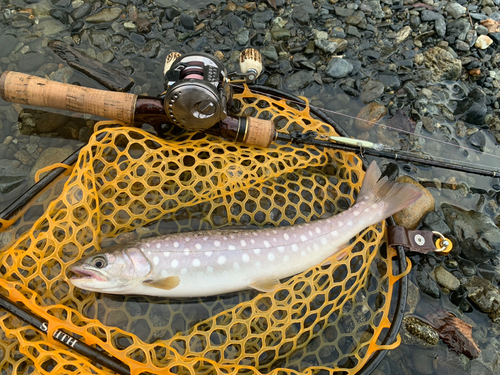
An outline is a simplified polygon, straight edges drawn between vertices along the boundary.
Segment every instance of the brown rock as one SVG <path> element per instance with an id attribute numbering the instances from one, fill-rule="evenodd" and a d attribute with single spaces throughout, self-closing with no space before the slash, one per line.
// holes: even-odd
<path id="1" fill-rule="evenodd" d="M 397 182 L 404 183 L 410 183 L 420 188 L 422 192 L 422 196 L 414 203 L 401 211 L 393 215 L 396 224 L 412 230 L 417 228 L 421 220 L 428 212 L 433 211 L 435 206 L 434 199 L 430 192 L 417 182 L 410 177 L 406 176 L 402 176 L 398 178 Z"/>
<path id="2" fill-rule="evenodd" d="M 384 106 L 376 102 L 372 102 L 361 109 L 357 116 L 357 118 L 355 121 L 355 125 L 359 130 L 366 131 L 370 130 L 375 124 L 378 121 L 387 114 L 387 108 Z"/>

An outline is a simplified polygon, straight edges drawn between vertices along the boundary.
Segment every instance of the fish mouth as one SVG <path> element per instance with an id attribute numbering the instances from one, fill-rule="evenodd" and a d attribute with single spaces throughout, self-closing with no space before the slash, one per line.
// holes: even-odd
<path id="1" fill-rule="evenodd" d="M 93 280 L 102 281 L 108 281 L 108 279 L 104 276 L 94 271 L 86 269 L 82 267 L 73 267 L 71 270 L 75 275 L 70 278 L 70 280 L 95 279 Z"/>

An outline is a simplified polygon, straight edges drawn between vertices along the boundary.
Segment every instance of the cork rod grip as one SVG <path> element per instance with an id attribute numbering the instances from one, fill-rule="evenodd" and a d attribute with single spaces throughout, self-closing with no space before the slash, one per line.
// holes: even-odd
<path id="1" fill-rule="evenodd" d="M 30 75 L 11 71 L 6 71 L 0 77 L 0 97 L 5 100 L 10 102 L 72 111 L 90 114 L 116 120 L 122 121 L 127 124 L 133 124 L 137 96 L 133 94 L 114 92 L 94 89 L 56 82 Z"/>

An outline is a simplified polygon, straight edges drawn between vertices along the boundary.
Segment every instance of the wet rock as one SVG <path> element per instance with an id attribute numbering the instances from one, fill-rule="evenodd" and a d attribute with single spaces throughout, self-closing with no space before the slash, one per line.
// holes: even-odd
<path id="1" fill-rule="evenodd" d="M 415 279 L 416 283 L 421 291 L 426 294 L 438 300 L 441 296 L 441 291 L 439 287 L 435 281 L 431 277 L 428 270 L 425 269 L 422 265 L 418 265 L 415 272 Z"/>
<path id="2" fill-rule="evenodd" d="M 92 4 L 90 3 L 83 3 L 81 6 L 75 9 L 70 13 L 72 18 L 76 21 L 83 18 L 90 14 L 92 8 Z"/>
<path id="3" fill-rule="evenodd" d="M 482 132 L 475 132 L 469 139 L 469 141 L 471 145 L 477 148 L 482 152 L 486 144 L 486 137 L 484 133 Z"/>
<path id="4" fill-rule="evenodd" d="M 376 102 L 373 102 L 364 106 L 360 111 L 357 116 L 354 124 L 359 130 L 366 131 L 370 130 L 375 124 L 377 122 L 383 117 L 387 115 L 387 108 L 384 106 Z"/>
<path id="5" fill-rule="evenodd" d="M 456 237 L 459 243 L 461 251 L 464 257 L 476 263 L 480 263 L 496 257 L 500 252 L 500 230 L 489 216 L 479 212 L 471 211 L 466 211 L 448 204 L 442 204 L 441 208 L 445 216 L 446 222 Z"/>
<path id="6" fill-rule="evenodd" d="M 475 275 L 477 271 L 476 266 L 473 262 L 466 259 L 461 258 L 457 260 L 459 268 L 465 276 L 471 276 Z"/>
<path id="7" fill-rule="evenodd" d="M 14 158 L 15 158 L 25 165 L 32 165 L 34 162 L 34 160 L 30 154 L 25 150 L 23 149 L 18 151 L 14 154 Z"/>
<path id="8" fill-rule="evenodd" d="M 423 9 L 420 14 L 420 17 L 422 21 L 427 22 L 434 21 L 440 18 L 444 18 L 443 17 L 442 15 L 438 13 L 427 9 Z"/>
<path id="9" fill-rule="evenodd" d="M 273 25 L 271 29 L 271 33 L 272 37 L 275 41 L 286 41 L 290 39 L 291 35 L 289 30 L 284 28 L 277 25 Z"/>
<path id="10" fill-rule="evenodd" d="M 310 71 L 301 70 L 295 73 L 294 73 L 285 79 L 285 85 L 288 89 L 293 90 L 297 90 L 302 89 L 308 86 L 313 80 L 313 73 L 314 72 Z"/>
<path id="11" fill-rule="evenodd" d="M 0 38 L 0 58 L 8 56 L 12 51 L 15 47 L 17 42 L 17 38 L 12 35 L 9 34 L 5 35 L 1 35 Z"/>
<path id="12" fill-rule="evenodd" d="M 136 22 L 137 32 L 141 34 L 147 34 L 152 31 L 152 26 L 151 22 L 147 19 L 143 18 L 138 18 Z"/>
<path id="13" fill-rule="evenodd" d="M 353 70 L 353 65 L 349 61 L 339 58 L 333 57 L 329 62 L 324 73 L 329 76 L 336 79 L 341 78 L 347 77 Z"/>
<path id="14" fill-rule="evenodd" d="M 336 50 L 338 46 L 336 42 L 325 39 L 315 39 L 315 46 L 319 49 L 328 54 L 333 54 Z"/>
<path id="15" fill-rule="evenodd" d="M 35 52 L 30 52 L 25 54 L 19 59 L 17 67 L 19 71 L 28 73 L 29 72 L 33 72 L 43 64 L 44 64 L 46 60 L 46 56 L 43 54 Z"/>
<path id="16" fill-rule="evenodd" d="M 487 110 L 484 93 L 478 88 L 473 88 L 466 98 L 458 102 L 457 106 L 454 112 L 454 114 L 457 118 L 469 123 L 477 125 L 483 125 Z"/>
<path id="17" fill-rule="evenodd" d="M 444 38 L 446 34 L 447 27 L 446 26 L 446 22 L 444 18 L 440 18 L 435 21 L 435 26 L 434 26 L 436 33 L 439 38 Z"/>
<path id="18" fill-rule="evenodd" d="M 456 19 L 457 19 L 463 16 L 466 12 L 466 8 L 459 4 L 460 3 L 458 3 L 452 2 L 448 3 L 445 9 L 448 13 L 451 16 Z"/>
<path id="19" fill-rule="evenodd" d="M 112 22 L 118 19 L 122 13 L 123 9 L 122 9 L 118 7 L 113 7 L 111 8 L 106 8 L 95 14 L 87 17 L 84 21 L 91 23 L 99 23 Z"/>
<path id="20" fill-rule="evenodd" d="M 453 291 L 458 289 L 460 285 L 460 281 L 452 274 L 448 271 L 442 266 L 438 265 L 435 269 L 435 275 L 437 283 L 443 287 Z"/>
<path id="21" fill-rule="evenodd" d="M 398 178 L 397 182 L 404 183 L 410 183 L 420 188 L 422 195 L 416 202 L 392 216 L 397 224 L 409 229 L 416 229 L 423 217 L 429 212 L 434 210 L 434 199 L 431 193 L 421 185 L 410 177 L 406 176 L 402 176 Z"/>
<path id="22" fill-rule="evenodd" d="M 419 303 L 420 299 L 420 293 L 418 287 L 410 280 L 409 279 L 408 286 L 408 290 L 407 294 L 406 303 L 408 307 L 407 310 L 408 314 L 413 314 Z"/>
<path id="23" fill-rule="evenodd" d="M 489 281 L 477 276 L 473 276 L 467 279 L 463 285 L 468 293 L 468 297 L 479 310 L 489 315 L 498 313 L 500 309 L 500 293 L 499 289 L 493 286 Z"/>
<path id="24" fill-rule="evenodd" d="M 369 103 L 380 97 L 383 94 L 384 90 L 384 86 L 382 82 L 380 80 L 371 78 L 363 85 L 363 90 L 360 96 L 361 100 L 365 103 Z"/>
<path id="25" fill-rule="evenodd" d="M 450 234 L 451 234 L 451 230 L 446 223 L 444 219 L 439 213 L 435 211 L 430 211 L 423 219 L 423 224 L 431 230 L 436 231 L 446 236 Z"/>
<path id="26" fill-rule="evenodd" d="M 310 18 L 308 13 L 304 8 L 295 6 L 293 9 L 292 16 L 295 21 L 301 25 L 304 26 L 308 25 L 310 22 Z M 273 15 L 271 13 L 271 19 Z"/>
<path id="27" fill-rule="evenodd" d="M 438 47 L 434 47 L 425 52 L 424 59 L 424 64 L 431 72 L 431 79 L 433 82 L 437 82 L 445 80 L 457 80 L 461 74 L 462 65 L 460 60 L 455 58 L 448 52 Z"/>
<path id="28" fill-rule="evenodd" d="M 195 24 L 193 18 L 192 18 L 188 15 L 185 13 L 181 13 L 180 17 L 179 18 L 180 24 L 187 30 L 195 31 Z"/>
<path id="29" fill-rule="evenodd" d="M 279 56 L 278 55 L 276 48 L 272 45 L 267 45 L 269 46 L 265 46 L 260 49 L 260 53 L 265 57 L 273 61 L 278 61 Z"/>
<path id="30" fill-rule="evenodd" d="M 354 9 L 350 9 L 338 6 L 336 6 L 335 9 L 335 14 L 338 16 L 345 17 L 349 17 L 353 15 L 354 13 Z"/>
<path id="31" fill-rule="evenodd" d="M 467 35 L 471 29 L 470 21 L 469 20 L 465 18 L 461 18 L 461 19 L 451 21 L 447 26 L 447 34 L 456 38 L 460 40 L 465 40 Z"/>
<path id="32" fill-rule="evenodd" d="M 439 342 L 439 335 L 435 329 L 428 324 L 417 318 L 412 316 L 406 316 L 403 320 L 400 331 L 401 338 L 403 343 L 407 345 L 414 345 L 425 349 L 434 348 Z"/>

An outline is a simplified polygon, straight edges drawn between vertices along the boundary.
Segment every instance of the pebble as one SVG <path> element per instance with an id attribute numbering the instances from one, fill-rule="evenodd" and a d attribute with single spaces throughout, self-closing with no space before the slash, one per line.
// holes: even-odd
<path id="1" fill-rule="evenodd" d="M 425 349 L 434 348 L 439 342 L 439 335 L 433 327 L 426 323 L 416 317 L 410 316 L 404 316 L 400 331 L 401 338 L 404 344 L 409 345 L 414 345 Z"/>
<path id="2" fill-rule="evenodd" d="M 114 7 L 110 8 L 106 8 L 97 13 L 87 17 L 85 21 L 89 23 L 99 23 L 112 22 L 118 19 L 122 13 L 123 9 L 117 7 Z"/>
<path id="3" fill-rule="evenodd" d="M 493 41 L 489 36 L 485 35 L 480 35 L 476 40 L 474 46 L 483 50 L 489 47 L 493 42 Z"/>
<path id="4" fill-rule="evenodd" d="M 435 275 L 437 283 L 443 287 L 447 289 L 452 291 L 457 290 L 460 286 L 460 281 L 451 273 L 442 266 L 440 265 L 435 268 Z"/>
<path id="5" fill-rule="evenodd" d="M 353 70 L 353 65 L 348 61 L 344 59 L 335 57 L 330 59 L 326 68 L 325 72 L 328 76 L 336 79 L 341 78 L 347 77 Z"/>
<path id="6" fill-rule="evenodd" d="M 468 293 L 468 297 L 479 310 L 487 314 L 495 321 L 500 322 L 500 291 L 488 281 L 478 276 L 472 276 L 466 280 L 463 284 Z"/>
<path id="7" fill-rule="evenodd" d="M 384 85 L 379 79 L 370 78 L 363 86 L 363 90 L 361 94 L 360 99 L 365 103 L 369 103 L 379 98 L 383 94 L 384 90 Z"/>
<path id="8" fill-rule="evenodd" d="M 433 82 L 437 82 L 447 80 L 456 80 L 461 76 L 462 65 L 460 60 L 453 57 L 453 55 L 447 51 L 439 47 L 433 47 L 425 52 L 424 57 L 424 64 L 431 72 L 431 76 L 430 78 Z"/>

